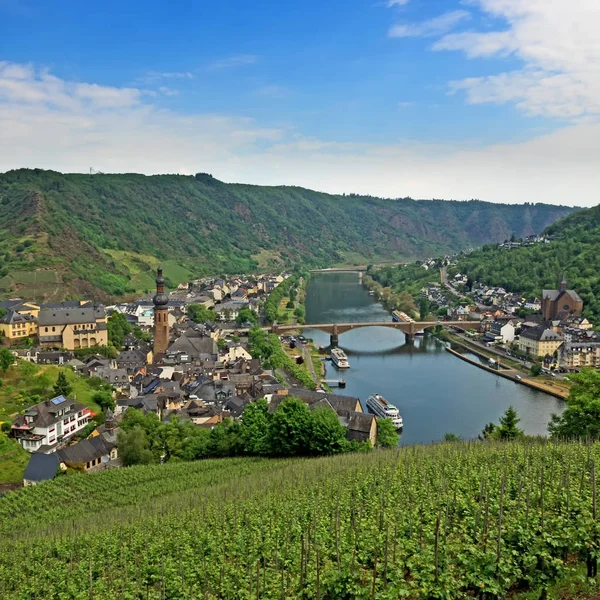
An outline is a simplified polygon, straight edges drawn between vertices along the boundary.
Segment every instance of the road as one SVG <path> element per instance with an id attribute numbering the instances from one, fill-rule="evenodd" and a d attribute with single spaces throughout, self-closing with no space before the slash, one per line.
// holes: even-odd
<path id="1" fill-rule="evenodd" d="M 301 344 L 303 359 L 308 368 L 310 374 L 313 380 L 317 384 L 319 384 L 320 379 L 315 370 L 310 350 L 308 344 Z"/>
<path id="2" fill-rule="evenodd" d="M 446 287 L 451 293 L 462 299 L 466 300 L 473 301 L 473 299 L 462 293 L 457 290 L 448 280 L 447 269 L 444 265 L 441 270 L 442 285 Z M 489 310 L 493 307 L 483 305 L 475 302 L 477 308 L 480 312 L 484 312 Z"/>
<path id="3" fill-rule="evenodd" d="M 465 342 L 467 346 L 470 344 L 475 347 L 479 348 L 484 351 L 512 361 L 517 362 L 527 371 L 531 369 L 532 363 L 513 355 L 509 355 L 507 351 L 501 348 L 490 346 L 486 344 L 467 337 L 466 335 L 455 332 L 453 332 Z M 556 373 L 553 378 L 559 380 L 565 380 L 565 374 Z"/>

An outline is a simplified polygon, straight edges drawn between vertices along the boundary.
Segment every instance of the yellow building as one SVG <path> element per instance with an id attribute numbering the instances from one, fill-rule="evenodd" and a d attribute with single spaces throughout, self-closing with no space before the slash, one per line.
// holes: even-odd
<path id="1" fill-rule="evenodd" d="M 37 335 L 38 331 L 37 319 L 33 316 L 28 314 L 20 314 L 10 309 L 0 320 L 0 334 L 7 339 L 10 343 L 33 336 Z"/>
<path id="2" fill-rule="evenodd" d="M 552 356 L 560 347 L 563 343 L 563 337 L 551 329 L 541 326 L 527 328 L 522 331 L 519 338 L 519 351 L 520 351 L 534 358 L 540 357 L 544 357 L 548 355 Z"/>
<path id="3" fill-rule="evenodd" d="M 48 304 L 41 307 L 38 319 L 40 345 L 45 348 L 60 347 L 69 350 L 99 346 L 108 344 L 108 333 L 106 321 L 106 315 L 104 307 L 95 305 L 89 302 L 76 301 L 57 304 Z"/>

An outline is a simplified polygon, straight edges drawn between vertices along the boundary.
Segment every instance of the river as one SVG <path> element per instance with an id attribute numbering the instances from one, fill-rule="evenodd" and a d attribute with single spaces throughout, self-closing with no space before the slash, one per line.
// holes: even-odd
<path id="1" fill-rule="evenodd" d="M 453 433 L 465 439 L 475 438 L 487 423 L 496 422 L 510 405 L 514 406 L 521 419 L 520 425 L 528 435 L 546 434 L 551 413 L 563 411 L 564 401 L 481 370 L 453 356 L 444 350 L 444 345 L 431 335 L 416 338 L 414 344 L 407 344 L 404 334 L 394 329 L 379 327 L 369 327 L 350 331 L 340 336 L 339 345 L 348 355 L 351 368 L 343 373 L 347 388 L 335 392 L 358 397 L 364 406 L 366 400 L 372 393 L 380 393 L 399 408 L 404 420 L 404 429 L 400 444 L 427 443 L 442 439 L 446 433 Z M 310 328 L 310 323 L 391 321 L 391 316 L 361 285 L 355 273 L 321 274 L 313 276 L 308 284 L 306 300 L 306 336 L 313 339 L 317 345 L 329 346 L 329 335 Z M 329 360 L 326 364 L 328 377 L 333 379 L 341 376 Z"/>

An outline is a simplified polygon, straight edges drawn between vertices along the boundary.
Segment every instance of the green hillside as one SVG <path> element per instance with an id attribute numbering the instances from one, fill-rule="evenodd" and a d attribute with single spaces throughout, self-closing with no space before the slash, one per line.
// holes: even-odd
<path id="1" fill-rule="evenodd" d="M 208 175 L 184 176 L 105 175 L 63 174 L 51 171 L 21 169 L 0 174 L 0 294 L 53 299 L 69 294 L 115 295 L 152 288 L 151 272 L 160 261 L 172 283 L 209 273 L 238 272 L 297 265 L 326 266 L 339 263 L 410 259 L 439 254 L 503 240 L 513 234 L 519 236 L 537 233 L 574 209 L 540 204 L 502 205 L 480 202 L 415 201 L 410 199 L 385 200 L 371 197 L 335 196 L 294 187 L 265 187 L 223 183 Z"/>
<path id="2" fill-rule="evenodd" d="M 489 285 L 502 286 L 511 291 L 539 297 L 542 289 L 556 289 L 564 272 L 567 278 L 569 288 L 577 290 L 584 301 L 586 315 L 596 320 L 600 320 L 600 205 L 565 217 L 546 229 L 546 233 L 554 238 L 552 242 L 547 244 L 537 244 L 510 250 L 504 250 L 496 246 L 489 245 L 460 259 L 457 269 L 472 279 Z"/>
<path id="3" fill-rule="evenodd" d="M 479 443 L 446 444 L 308 460 L 224 459 L 113 470 L 97 474 L 62 476 L 55 481 L 9 493 L 0 500 L 0 596 L 4 599 L 64 598 L 201 599 L 393 599 L 538 598 L 553 597 L 556 583 L 577 582 L 580 591 L 594 585 L 585 583 L 585 567 L 593 574 L 600 537 L 596 508 L 596 460 L 600 458 L 600 446 L 575 443 Z"/>

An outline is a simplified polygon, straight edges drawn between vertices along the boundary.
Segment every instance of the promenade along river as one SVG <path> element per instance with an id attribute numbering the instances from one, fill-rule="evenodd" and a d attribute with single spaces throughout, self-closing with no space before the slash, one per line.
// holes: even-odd
<path id="1" fill-rule="evenodd" d="M 545 434 L 552 412 L 561 412 L 565 406 L 563 401 L 479 369 L 453 356 L 444 350 L 444 345 L 432 336 L 417 337 L 414 344 L 407 344 L 403 334 L 395 329 L 368 327 L 347 332 L 340 336 L 339 345 L 348 355 L 351 368 L 342 373 L 348 387 L 335 392 L 359 397 L 366 411 L 365 401 L 372 393 L 380 393 L 399 408 L 404 420 L 404 427 L 401 444 L 427 443 L 442 439 L 445 433 L 454 433 L 466 439 L 475 438 L 487 422 L 495 422 L 512 403 L 521 418 L 520 426 L 529 434 Z M 362 287 L 356 274 L 321 274 L 313 276 L 308 285 L 306 301 L 306 336 L 313 339 L 317 345 L 329 346 L 329 335 L 310 328 L 310 323 L 391 321 L 391 315 Z M 329 360 L 326 364 L 328 378 L 339 378 L 341 374 Z"/>

